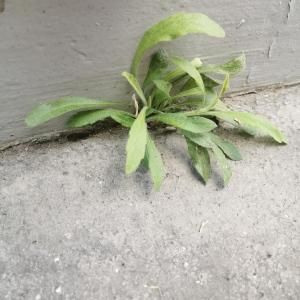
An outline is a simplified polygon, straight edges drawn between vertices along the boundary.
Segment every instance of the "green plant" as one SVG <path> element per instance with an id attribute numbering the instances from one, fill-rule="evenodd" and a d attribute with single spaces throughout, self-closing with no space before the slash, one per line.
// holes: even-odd
<path id="1" fill-rule="evenodd" d="M 83 127 L 110 118 L 125 127 L 130 128 L 126 150 L 127 154 L 126 163 L 126 173 L 130 174 L 137 170 L 142 161 L 150 172 L 155 189 L 159 189 L 165 176 L 162 158 L 148 130 L 149 127 L 168 126 L 175 127 L 185 138 L 190 156 L 196 170 L 206 184 L 211 175 L 211 167 L 210 160 L 212 156 L 217 160 L 226 186 L 231 176 L 231 171 L 226 159 L 237 160 L 243 159 L 237 148 L 231 143 L 213 132 L 217 127 L 220 120 L 227 122 L 253 135 L 259 133 L 272 137 L 277 143 L 285 143 L 284 135 L 273 125 L 262 117 L 246 112 L 232 111 L 220 100 L 229 87 L 230 78 L 245 68 L 245 55 L 240 56 L 220 65 L 204 64 L 197 58 L 191 61 L 178 57 L 169 57 L 165 50 L 160 49 L 152 55 L 147 73 L 142 84 L 138 79 L 138 70 L 142 59 L 146 51 L 161 42 L 168 41 L 192 33 L 202 33 L 214 37 L 222 38 L 226 35 L 220 26 L 203 14 L 187 13 L 178 13 L 163 20 L 146 31 L 139 44 L 134 56 L 130 73 L 126 72 L 122 73 L 134 90 L 132 99 L 125 101 L 106 101 L 89 99 L 81 97 L 66 97 L 40 105 L 30 113 L 26 119 L 27 125 L 31 127 L 37 126 L 49 120 L 60 116 L 66 113 L 81 110 L 69 119 L 68 126 L 72 128 Z M 131 103 L 132 111 L 128 110 L 127 105 Z M 215 76 L 222 77 L 222 82 Z"/>

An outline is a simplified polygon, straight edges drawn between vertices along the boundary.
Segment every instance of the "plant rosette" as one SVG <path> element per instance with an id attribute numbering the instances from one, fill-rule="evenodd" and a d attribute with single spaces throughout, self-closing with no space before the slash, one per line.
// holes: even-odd
<path id="1" fill-rule="evenodd" d="M 214 158 L 217 162 L 223 177 L 224 185 L 227 185 L 232 175 L 228 160 L 237 161 L 243 159 L 237 147 L 217 134 L 216 129 L 221 124 L 219 121 L 227 122 L 251 135 L 261 134 L 269 136 L 278 143 L 285 143 L 285 137 L 273 124 L 264 118 L 249 112 L 231 111 L 221 99 L 227 90 L 228 92 L 230 79 L 242 71 L 245 67 L 245 54 L 219 65 L 213 64 L 203 64 L 199 57 L 190 61 L 181 57 L 169 56 L 164 49 L 159 49 L 151 57 L 147 73 L 143 81 L 139 80 L 138 72 L 140 64 L 146 52 L 161 42 L 167 42 L 188 34 L 202 33 L 212 37 L 221 38 L 225 37 L 224 30 L 215 22 L 203 14 L 182 12 L 171 16 L 159 22 L 145 32 L 137 47 L 132 63 L 131 72 L 123 72 L 122 76 L 126 79 L 133 89 L 132 98 L 127 100 L 113 101 L 93 99 L 71 96 L 47 102 L 36 107 L 26 118 L 26 124 L 30 127 L 34 127 L 70 112 L 75 112 L 67 122 L 67 126 L 71 128 L 79 128 L 91 125 L 109 118 L 129 129 L 129 136 L 126 147 L 126 159 L 125 170 L 127 175 L 135 172 L 141 163 L 149 170 L 155 189 L 159 190 L 165 176 L 164 166 L 162 158 L 149 131 L 150 126 L 156 128 L 169 126 L 176 129 L 186 140 L 187 148 L 195 169 L 206 184 L 211 176 L 211 159 Z"/>

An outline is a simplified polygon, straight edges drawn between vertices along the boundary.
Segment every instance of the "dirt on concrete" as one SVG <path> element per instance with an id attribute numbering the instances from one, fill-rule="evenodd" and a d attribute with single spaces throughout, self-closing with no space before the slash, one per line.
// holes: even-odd
<path id="1" fill-rule="evenodd" d="M 233 131 L 221 132 L 238 145 L 244 157 L 243 162 L 232 162 L 233 177 L 228 187 L 223 189 L 215 164 L 213 179 L 204 187 L 191 168 L 183 139 L 177 134 L 162 135 L 155 137 L 166 164 L 167 176 L 160 192 L 153 192 L 149 175 L 142 169 L 130 177 L 124 175 L 125 148 L 127 132 L 119 129 L 95 134 L 86 139 L 52 142 L 35 145 L 28 144 L 17 146 L 0 153 L 0 299 L 228 299 L 300 299 L 300 136 L 300 86 L 234 97 L 226 100 L 229 105 L 237 110 L 255 111 L 266 116 L 280 127 L 285 133 L 289 142 L 287 146 L 279 146 L 267 139 L 261 138 L 254 139 Z"/>

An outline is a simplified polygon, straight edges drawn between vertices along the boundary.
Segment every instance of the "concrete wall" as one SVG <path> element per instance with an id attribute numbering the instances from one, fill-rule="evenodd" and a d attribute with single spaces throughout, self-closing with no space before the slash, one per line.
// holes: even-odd
<path id="1" fill-rule="evenodd" d="M 199 56 L 209 61 L 222 61 L 245 50 L 248 61 L 247 71 L 233 83 L 234 90 L 239 90 L 279 83 L 290 83 L 300 81 L 300 0 L 229 0 L 150 0 L 115 0 L 111 1 L 97 0 L 6 0 L 4 12 L 0 13 L 0 144 L 17 139 L 51 131 L 61 128 L 61 122 L 53 122 L 36 130 L 25 129 L 23 119 L 34 105 L 48 99 L 70 94 L 109 98 L 123 97 L 128 88 L 120 76 L 121 71 L 128 69 L 137 41 L 145 29 L 160 19 L 177 11 L 189 11 L 205 13 L 220 23 L 228 33 L 226 39 L 219 40 L 202 36 L 187 37 L 172 43 L 172 53 L 184 54 L 188 57 Z"/>

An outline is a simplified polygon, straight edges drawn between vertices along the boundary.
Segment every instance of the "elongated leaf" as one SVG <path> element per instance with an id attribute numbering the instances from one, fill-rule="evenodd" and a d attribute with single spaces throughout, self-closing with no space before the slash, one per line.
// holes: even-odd
<path id="1" fill-rule="evenodd" d="M 233 59 L 222 65 L 220 69 L 225 72 L 232 76 L 236 75 L 245 69 L 246 63 L 246 57 L 244 53 L 238 57 Z"/>
<path id="2" fill-rule="evenodd" d="M 146 146 L 147 142 L 147 125 L 145 119 L 147 109 L 146 105 L 140 112 L 138 116 L 131 127 L 129 132 L 129 136 L 126 148 L 127 157 L 126 158 L 126 174 L 132 173 L 137 169 L 145 155 Z"/>
<path id="3" fill-rule="evenodd" d="M 223 84 L 219 81 L 207 75 L 203 74 L 201 74 L 202 79 L 206 90 L 208 89 L 212 89 Z M 185 84 L 182 87 L 180 91 L 184 91 L 197 87 L 197 85 L 194 79 L 193 78 L 189 78 Z"/>
<path id="4" fill-rule="evenodd" d="M 162 158 L 160 153 L 156 147 L 154 142 L 151 138 L 149 134 L 148 135 L 145 156 L 144 160 L 150 172 L 151 177 L 154 185 L 155 190 L 159 190 L 163 181 L 165 177 L 164 165 L 162 159 Z"/>
<path id="5" fill-rule="evenodd" d="M 70 118 L 68 122 L 68 126 L 72 128 L 85 127 L 83 126 L 91 125 L 110 117 L 120 124 L 125 127 L 131 127 L 132 124 L 134 120 L 134 116 L 129 113 L 117 110 L 109 109 L 105 109 L 107 110 L 101 110 L 87 111 L 78 113 Z"/>
<path id="6" fill-rule="evenodd" d="M 188 80 L 184 83 L 179 91 L 182 92 L 186 91 L 187 90 L 194 89 L 192 88 L 197 88 L 198 86 L 194 79 L 189 76 L 188 75 Z"/>
<path id="7" fill-rule="evenodd" d="M 179 98 L 195 96 L 203 95 L 204 93 L 202 89 L 198 87 L 197 87 L 195 88 L 194 88 L 187 90 L 181 92 L 173 96 L 172 99 L 179 99 Z"/>
<path id="8" fill-rule="evenodd" d="M 170 91 L 172 87 L 172 86 L 169 82 L 162 80 L 155 80 L 153 81 L 157 89 L 162 92 L 164 100 L 165 99 L 169 99 L 170 97 Z"/>
<path id="9" fill-rule="evenodd" d="M 187 76 L 186 72 L 183 70 L 181 69 L 183 68 L 176 67 L 176 68 L 164 75 L 163 79 L 170 82 L 177 82 L 183 79 Z M 202 61 L 198 58 L 196 58 L 189 62 L 195 67 L 198 68 L 201 66 L 202 66 Z M 191 77 L 192 81 L 196 84 L 192 87 L 196 87 L 198 85 L 194 82 L 196 81 L 192 78 Z"/>
<path id="10" fill-rule="evenodd" d="M 212 77 L 205 74 L 201 74 L 204 84 L 207 90 L 208 89 L 212 89 L 218 86 L 222 85 L 222 81 L 221 83 L 219 80 L 212 78 Z"/>
<path id="11" fill-rule="evenodd" d="M 243 160 L 242 159 L 242 157 L 239 151 L 236 146 L 229 142 L 212 133 L 206 133 L 206 134 L 211 140 L 214 143 L 223 151 L 226 156 L 232 160 L 237 161 Z"/>
<path id="12" fill-rule="evenodd" d="M 212 142 L 210 138 L 207 135 L 203 134 L 196 134 L 185 130 L 181 130 L 182 134 L 189 140 L 194 143 L 204 148 L 212 148 Z"/>
<path id="13" fill-rule="evenodd" d="M 221 87 L 219 94 L 219 98 L 221 98 L 226 92 L 229 88 L 229 78 L 230 80 L 229 74 L 226 74 L 225 77 L 224 81 Z"/>
<path id="14" fill-rule="evenodd" d="M 114 121 L 118 123 L 124 127 L 130 128 L 132 125 L 135 119 L 130 115 L 129 114 L 125 114 L 122 112 L 114 112 L 111 116 L 111 117 Z"/>
<path id="15" fill-rule="evenodd" d="M 205 89 L 203 81 L 201 76 L 196 67 L 190 62 L 189 61 L 182 58 L 177 57 L 173 57 L 171 60 L 172 62 L 186 73 L 191 76 L 202 91 L 205 91 Z"/>
<path id="16" fill-rule="evenodd" d="M 143 92 L 137 79 L 134 75 L 127 72 L 123 72 L 122 74 L 123 78 L 124 76 L 136 92 L 137 94 L 140 98 L 144 105 L 147 105 L 147 101 Z"/>
<path id="17" fill-rule="evenodd" d="M 229 74 L 230 76 L 234 76 L 236 75 L 245 69 L 246 63 L 246 58 L 244 54 L 243 54 L 238 57 L 233 59 L 232 59 L 225 63 L 220 65 L 213 65 L 215 64 L 207 65 L 203 65 L 198 68 L 199 73 L 212 73 L 225 74 Z"/>
<path id="18" fill-rule="evenodd" d="M 195 133 L 199 133 L 208 132 L 214 129 L 217 125 L 212 121 L 206 118 L 196 117 L 187 117 L 180 113 L 167 113 L 163 114 L 160 114 L 153 117 L 151 117 L 147 120 L 156 121 L 158 121 L 175 127 L 181 129 L 191 132 Z"/>
<path id="19" fill-rule="evenodd" d="M 189 111 L 185 112 L 185 115 L 188 116 L 199 115 L 201 114 L 209 111 L 215 109 L 216 105 L 219 108 L 224 108 L 225 111 L 224 105 L 222 105 L 218 95 L 213 88 L 207 88 L 204 94 L 196 99 L 188 99 L 185 101 L 183 101 L 183 104 L 187 105 L 191 105 L 195 104 L 199 107 L 194 111 Z M 225 87 L 222 87 L 220 92 L 221 94 L 224 88 Z M 224 86 L 226 82 L 225 80 L 224 84 Z"/>
<path id="20" fill-rule="evenodd" d="M 59 99 L 50 101 L 40 105 L 33 110 L 27 117 L 25 121 L 28 127 L 34 127 L 42 124 L 52 119 L 60 116 L 69 112 L 81 110 L 89 110 L 100 109 L 119 106 L 124 104 L 124 102 L 103 101 L 85 98 L 83 97 L 75 97 L 70 96 L 64 97 Z"/>
<path id="21" fill-rule="evenodd" d="M 220 168 L 221 168 L 224 184 L 224 186 L 227 186 L 232 175 L 231 169 L 230 168 L 228 164 L 225 156 L 221 150 L 216 146 L 212 145 L 212 150 Z"/>
<path id="22" fill-rule="evenodd" d="M 203 33 L 211 36 L 218 37 L 224 37 L 225 35 L 224 30 L 216 23 L 206 16 L 202 14 L 194 13 L 178 13 L 161 21 L 146 31 L 143 36 L 139 44 L 134 56 L 131 71 L 135 75 L 137 75 L 138 68 L 140 64 L 142 58 L 145 52 L 157 44 L 164 41 L 170 41 L 182 36 L 193 33 Z"/>
<path id="23" fill-rule="evenodd" d="M 214 107 L 214 110 L 219 111 L 229 111 L 229 109 L 224 102 L 223 102 L 219 99 L 217 103 Z"/>
<path id="24" fill-rule="evenodd" d="M 195 169 L 204 181 L 206 184 L 207 182 L 211 176 L 211 167 L 209 154 L 207 149 L 203 147 L 197 145 L 187 138 L 186 139 L 189 153 L 193 163 Z"/>
<path id="25" fill-rule="evenodd" d="M 284 135 L 270 122 L 264 118 L 260 116 L 255 115 L 251 113 L 245 112 L 223 111 L 210 111 L 203 114 L 217 117 L 224 120 L 236 126 L 245 127 L 252 131 L 258 131 L 271 137 L 279 143 L 285 143 L 286 141 Z"/>
<path id="26" fill-rule="evenodd" d="M 151 58 L 147 74 L 144 81 L 143 86 L 144 88 L 148 86 L 154 80 L 156 80 L 160 78 L 162 73 L 166 68 L 168 65 L 168 56 L 167 51 L 161 48 L 155 53 L 151 56 Z"/>
<path id="27" fill-rule="evenodd" d="M 224 154 L 219 148 L 210 138 L 207 134 L 193 134 L 189 132 L 183 131 L 182 133 L 191 141 L 196 144 L 202 147 L 211 149 L 213 152 L 221 169 L 225 187 L 227 185 L 232 175 L 230 168 L 226 160 L 226 158 Z"/>
<path id="28" fill-rule="evenodd" d="M 156 88 L 154 91 L 153 100 L 153 104 L 151 105 L 157 109 L 161 109 L 160 108 L 165 106 L 169 100 L 171 96 L 170 95 L 170 91 L 172 87 L 171 83 L 167 82 L 163 80 L 154 80 L 153 83 L 155 84 Z"/>

